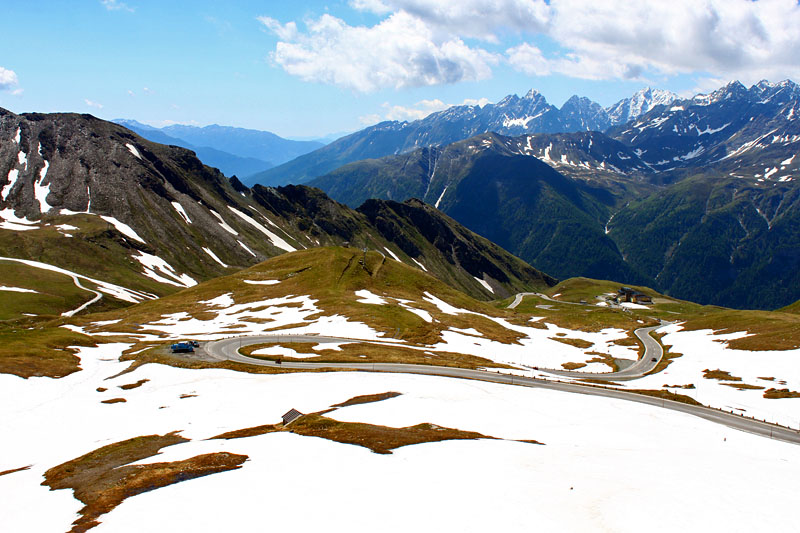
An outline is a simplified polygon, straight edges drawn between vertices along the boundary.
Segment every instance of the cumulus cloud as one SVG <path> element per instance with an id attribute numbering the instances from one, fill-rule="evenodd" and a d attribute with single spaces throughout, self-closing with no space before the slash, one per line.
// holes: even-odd
<path id="1" fill-rule="evenodd" d="M 0 90 L 16 92 L 20 90 L 18 87 L 18 78 L 16 73 L 12 70 L 0 67 Z"/>
<path id="2" fill-rule="evenodd" d="M 456 36 L 438 36 L 421 20 L 404 12 L 393 14 L 373 27 L 351 26 L 340 19 L 326 14 L 315 20 L 306 21 L 307 32 L 299 32 L 293 23 L 283 25 L 268 17 L 260 17 L 261 24 L 281 38 L 270 58 L 289 73 L 304 80 L 327 83 L 361 92 L 369 92 L 384 88 L 404 88 L 482 80 L 491 76 L 491 68 L 500 58 L 480 48 L 471 48 Z"/>
<path id="3" fill-rule="evenodd" d="M 98 109 L 103 109 L 104 106 L 100 103 L 93 101 L 89 99 L 84 99 L 85 105 L 89 107 L 92 107 Z"/>
<path id="4" fill-rule="evenodd" d="M 478 38 L 497 43 L 497 32 L 504 30 L 511 30 L 521 32 L 544 32 L 548 23 L 551 9 L 544 0 L 354 0 L 349 3 L 354 8 L 379 14 L 383 14 L 390 11 L 401 11 L 416 17 L 437 30 L 466 37 Z"/>
<path id="5" fill-rule="evenodd" d="M 551 58 L 550 69 L 570 76 L 594 79 L 641 79 L 648 71 L 666 75 L 696 72 L 708 72 L 718 77 L 755 81 L 761 77 L 776 78 L 800 75 L 800 57 L 796 52 L 800 46 L 800 5 L 794 0 L 674 0 L 670 2 L 623 0 L 614 3 L 583 0 L 554 0 L 548 35 L 568 50 L 567 57 Z"/>
<path id="6" fill-rule="evenodd" d="M 800 78 L 800 4 L 795 0 L 621 0 L 598 2 L 594 0 L 387 0 L 349 0 L 350 7 L 382 17 L 374 26 L 351 26 L 330 14 L 306 21 L 302 31 L 295 22 L 281 23 L 268 17 L 260 17 L 263 26 L 280 38 L 271 57 L 274 63 L 301 79 L 338 85 L 359 91 L 372 91 L 389 87 L 399 88 L 488 79 L 500 61 L 530 76 L 544 76 L 556 73 L 578 78 L 643 80 L 652 77 L 691 73 L 710 78 L 738 78 L 748 83 L 762 79 Z M 506 43 L 510 37 L 514 43 L 502 55 L 490 52 L 487 43 Z M 555 44 L 545 52 L 533 42 L 547 42 Z"/>

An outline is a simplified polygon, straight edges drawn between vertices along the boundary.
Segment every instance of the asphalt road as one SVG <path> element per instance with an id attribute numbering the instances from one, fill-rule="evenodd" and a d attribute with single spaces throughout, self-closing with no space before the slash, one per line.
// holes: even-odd
<path id="1" fill-rule="evenodd" d="M 565 392 L 619 399 L 660 407 L 696 416 L 731 428 L 774 439 L 800 445 L 800 432 L 710 408 L 691 405 L 664 399 L 627 392 L 584 385 L 502 374 L 496 372 L 427 365 L 384 363 L 332 363 L 286 362 L 279 364 L 272 361 L 250 358 L 239 353 L 239 349 L 244 346 L 274 342 L 312 342 L 316 343 L 369 342 L 350 339 L 309 335 L 262 335 L 256 336 L 235 337 L 206 343 L 204 349 L 211 358 L 222 361 L 226 360 L 260 366 L 291 369 L 349 369 L 363 371 L 416 374 L 478 380 L 497 383 L 554 390 Z"/>
<path id="2" fill-rule="evenodd" d="M 636 361 L 630 366 L 622 370 L 615 372 L 599 373 L 559 370 L 541 369 L 552 374 L 574 378 L 585 379 L 599 379 L 607 381 L 624 381 L 641 378 L 656 367 L 663 357 L 663 350 L 661 346 L 649 333 L 667 324 L 663 323 L 660 325 L 636 329 L 634 333 L 639 340 L 643 343 L 645 350 L 643 356 Z"/>

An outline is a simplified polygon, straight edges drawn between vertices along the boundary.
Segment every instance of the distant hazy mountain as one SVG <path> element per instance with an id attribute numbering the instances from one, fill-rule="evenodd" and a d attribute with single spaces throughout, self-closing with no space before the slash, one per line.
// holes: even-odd
<path id="1" fill-rule="evenodd" d="M 296 141 L 284 139 L 270 132 L 212 125 L 202 128 L 193 126 L 175 125 L 163 128 L 156 128 L 134 120 L 118 119 L 115 122 L 128 128 L 147 139 L 159 143 L 180 146 L 194 151 L 205 164 L 218 168 L 226 175 L 244 177 L 260 172 L 323 146 L 322 142 Z"/>
<path id="2" fill-rule="evenodd" d="M 647 89 L 606 109 L 587 98 L 573 96 L 560 109 L 548 103 L 542 94 L 532 89 L 525 96 L 509 95 L 496 104 L 454 106 L 413 122 L 390 121 L 381 123 L 341 138 L 313 152 L 248 178 L 247 183 L 277 184 L 290 183 L 302 183 L 327 173 L 344 164 L 363 159 L 380 157 L 406 152 L 419 147 L 442 146 L 488 132 L 511 136 L 535 133 L 555 133 L 585 131 L 602 131 L 624 119 L 628 120 L 675 96 L 669 92 Z"/>

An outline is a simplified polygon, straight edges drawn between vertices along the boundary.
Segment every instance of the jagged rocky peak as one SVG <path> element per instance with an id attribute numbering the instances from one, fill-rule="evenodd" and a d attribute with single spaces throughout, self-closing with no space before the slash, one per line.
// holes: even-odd
<path id="1" fill-rule="evenodd" d="M 678 95 L 669 91 L 647 87 L 638 91 L 631 96 L 620 101 L 606 109 L 611 124 L 622 124 L 638 117 L 648 112 L 657 106 L 669 104 L 679 98 Z"/>

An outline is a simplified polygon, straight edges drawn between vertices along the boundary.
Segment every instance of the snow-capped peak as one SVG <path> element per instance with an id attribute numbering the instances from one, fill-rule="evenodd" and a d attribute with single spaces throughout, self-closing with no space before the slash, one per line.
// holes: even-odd
<path id="1" fill-rule="evenodd" d="M 665 105 L 670 103 L 679 98 L 676 94 L 666 90 L 647 87 L 638 91 L 629 98 L 624 99 L 606 109 L 610 119 L 613 124 L 620 124 L 634 119 L 648 112 L 658 105 Z"/>

